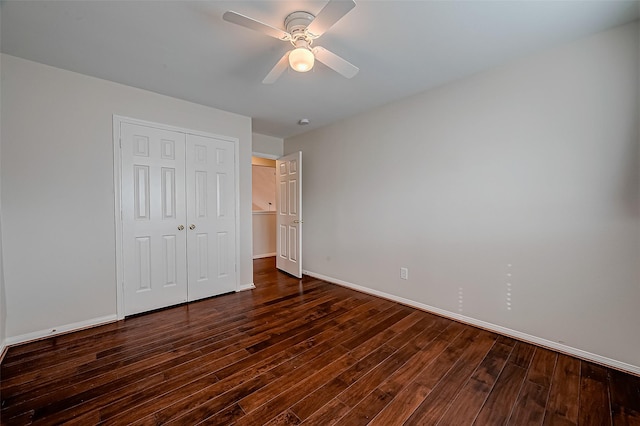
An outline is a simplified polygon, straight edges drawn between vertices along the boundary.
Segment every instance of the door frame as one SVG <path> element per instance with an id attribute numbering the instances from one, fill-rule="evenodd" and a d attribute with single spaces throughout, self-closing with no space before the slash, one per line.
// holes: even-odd
<path id="1" fill-rule="evenodd" d="M 164 130 L 217 139 L 232 142 L 234 146 L 235 203 L 235 260 L 234 258 L 236 276 L 235 283 L 236 291 L 240 290 L 239 264 L 240 260 L 240 226 L 239 219 L 240 211 L 239 158 L 239 139 L 227 136 L 210 133 L 127 117 L 113 114 L 113 116 L 114 192 L 115 246 L 116 258 L 116 313 L 118 321 L 125 318 L 124 299 L 124 279 L 123 246 L 122 202 L 121 198 L 122 186 L 122 154 L 120 132 L 121 124 L 125 123 L 150 127 Z"/>

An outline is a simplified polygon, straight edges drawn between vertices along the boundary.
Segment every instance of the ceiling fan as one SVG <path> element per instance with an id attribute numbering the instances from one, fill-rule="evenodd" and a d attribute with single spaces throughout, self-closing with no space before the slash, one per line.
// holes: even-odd
<path id="1" fill-rule="evenodd" d="M 263 84 L 273 84 L 290 65 L 293 70 L 300 72 L 306 72 L 312 69 L 315 59 L 347 78 L 353 78 L 360 69 L 339 56 L 320 46 L 311 47 L 313 41 L 322 35 L 332 26 L 352 9 L 356 6 L 354 0 L 330 0 L 317 16 L 305 11 L 297 11 L 290 14 L 283 20 L 286 31 L 261 22 L 233 11 L 228 11 L 223 14 L 223 20 L 254 30 L 283 41 L 291 42 L 294 48 L 284 54 L 264 79 Z"/>

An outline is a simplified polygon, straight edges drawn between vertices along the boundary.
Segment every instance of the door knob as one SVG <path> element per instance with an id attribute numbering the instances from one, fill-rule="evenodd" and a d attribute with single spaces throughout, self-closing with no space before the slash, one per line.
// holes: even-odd
<path id="1" fill-rule="evenodd" d="M 194 230 L 196 228 L 195 224 L 191 224 L 189 227 L 190 230 Z"/>
<path id="2" fill-rule="evenodd" d="M 303 221 L 301 220 L 294 220 L 293 223 L 303 223 Z"/>
<path id="3" fill-rule="evenodd" d="M 183 225 L 179 225 L 178 228 L 179 232 L 180 231 L 184 230 L 184 226 Z"/>

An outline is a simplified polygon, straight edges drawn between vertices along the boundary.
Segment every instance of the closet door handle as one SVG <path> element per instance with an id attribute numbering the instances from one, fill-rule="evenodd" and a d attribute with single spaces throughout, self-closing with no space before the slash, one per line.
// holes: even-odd
<path id="1" fill-rule="evenodd" d="M 178 228 L 179 232 L 180 231 L 184 230 L 184 226 L 183 225 L 179 225 Z"/>
<path id="2" fill-rule="evenodd" d="M 194 230 L 196 228 L 195 224 L 191 224 L 189 227 L 190 230 Z"/>

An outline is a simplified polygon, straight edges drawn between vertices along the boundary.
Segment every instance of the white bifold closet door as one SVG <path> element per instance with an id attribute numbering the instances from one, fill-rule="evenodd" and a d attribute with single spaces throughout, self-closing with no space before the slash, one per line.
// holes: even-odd
<path id="1" fill-rule="evenodd" d="M 195 135 L 187 135 L 186 146 L 187 223 L 189 224 L 187 231 L 188 297 L 189 302 L 218 294 L 234 291 L 236 286 L 235 259 L 236 255 L 235 216 L 235 153 L 233 143 Z"/>
<path id="2" fill-rule="evenodd" d="M 123 122 L 121 126 L 122 180 L 122 232 L 124 304 L 125 316 L 233 291 L 236 287 L 235 254 L 235 148 L 233 142 Z"/>

